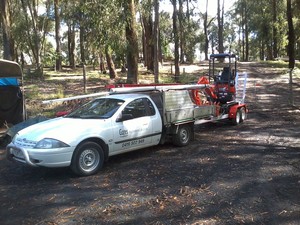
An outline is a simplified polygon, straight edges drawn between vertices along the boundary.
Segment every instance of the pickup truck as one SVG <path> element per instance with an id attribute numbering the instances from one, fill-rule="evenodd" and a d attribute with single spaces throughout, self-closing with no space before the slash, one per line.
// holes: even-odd
<path id="1" fill-rule="evenodd" d="M 209 103 L 200 106 L 195 104 L 191 95 L 191 91 L 197 89 L 204 89 L 206 85 L 180 85 L 175 88 L 161 87 L 149 87 L 141 89 L 136 88 L 136 93 L 127 91 L 125 87 L 112 91 L 109 95 L 97 98 L 82 106 L 65 116 L 45 121 L 28 127 L 18 132 L 7 147 L 7 159 L 20 162 L 32 166 L 57 167 L 70 167 L 75 174 L 82 176 L 87 176 L 97 173 L 102 167 L 104 163 L 111 156 L 164 143 L 167 138 L 171 137 L 173 143 L 178 146 L 188 145 L 193 138 L 195 121 L 206 120 L 213 118 L 229 118 L 220 114 L 216 105 Z M 238 122 L 241 116 L 239 114 L 231 117 L 239 117 Z"/>

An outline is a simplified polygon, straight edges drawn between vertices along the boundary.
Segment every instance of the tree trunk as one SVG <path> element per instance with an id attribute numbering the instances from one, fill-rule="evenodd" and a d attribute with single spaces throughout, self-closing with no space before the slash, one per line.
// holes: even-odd
<path id="1" fill-rule="evenodd" d="M 11 33 L 11 29 L 10 12 L 9 7 L 10 1 L 5 1 L 1 0 L 0 3 L 0 11 L 2 28 L 3 36 L 3 58 L 9 60 L 15 60 L 14 45 L 14 40 Z"/>
<path id="2" fill-rule="evenodd" d="M 55 0 L 54 2 L 55 20 L 55 31 L 56 49 L 56 71 L 61 71 L 62 69 L 62 63 L 61 48 L 61 44 L 60 27 L 60 15 L 59 4 L 59 0 Z"/>
<path id="3" fill-rule="evenodd" d="M 154 21 L 153 37 L 154 47 L 154 81 L 155 83 L 159 83 L 159 0 L 154 0 L 154 14 L 155 12 Z"/>
<path id="4" fill-rule="evenodd" d="M 154 51 L 153 30 L 152 17 L 152 13 L 148 14 L 150 15 L 144 15 L 142 16 L 142 20 L 144 31 L 144 59 L 147 70 L 152 71 L 155 69 L 153 68 L 154 62 Z"/>
<path id="5" fill-rule="evenodd" d="M 69 24 L 68 27 L 68 52 L 69 64 L 72 69 L 74 69 L 76 68 L 75 57 L 75 28 L 73 24 Z"/>
<path id="6" fill-rule="evenodd" d="M 172 0 L 173 8 L 173 25 L 174 43 L 174 47 L 175 65 L 175 81 L 178 82 L 179 82 L 180 71 L 179 66 L 179 40 L 178 36 L 177 21 L 177 0 Z"/>
<path id="7" fill-rule="evenodd" d="M 109 46 L 106 46 L 105 48 L 105 52 L 107 64 L 109 71 L 110 79 L 115 79 L 117 75 L 115 68 L 115 67 L 114 63 L 112 59 L 111 50 Z"/>
<path id="8" fill-rule="evenodd" d="M 29 41 L 29 45 L 32 51 L 33 56 L 35 60 L 36 66 L 36 73 L 42 75 L 43 71 L 41 63 L 41 50 L 43 47 L 43 43 L 41 39 L 41 36 L 39 28 L 38 19 L 38 12 L 37 14 L 38 8 L 37 2 L 36 0 L 32 1 L 29 1 L 21 0 L 23 12 L 24 12 L 27 27 L 26 31 L 28 35 L 28 37 L 32 37 Z M 28 13 L 30 15 L 30 19 L 28 15 Z"/>
<path id="9" fill-rule="evenodd" d="M 208 0 L 206 0 L 206 11 L 204 17 L 204 27 L 205 43 L 204 49 L 205 55 L 205 60 L 208 60 L 208 53 L 209 45 L 208 30 L 209 25 L 208 22 Z"/>
<path id="10" fill-rule="evenodd" d="M 80 12 L 79 14 L 80 18 L 79 25 L 79 40 L 80 54 L 81 64 L 85 65 L 85 36 L 84 19 L 84 12 Z M 80 0 L 80 4 L 83 5 L 85 4 L 86 0 Z"/>
<path id="11" fill-rule="evenodd" d="M 183 23 L 184 23 L 183 11 L 183 0 L 179 0 L 179 10 L 178 15 L 179 29 L 179 33 L 180 55 L 180 63 L 184 63 L 185 61 L 185 50 L 184 35 L 184 31 L 185 29 Z"/>
<path id="12" fill-rule="evenodd" d="M 218 8 L 217 12 L 218 22 L 218 49 L 219 53 L 224 53 L 224 43 L 223 38 L 224 38 L 223 34 L 224 24 L 224 0 L 223 1 L 222 8 L 221 10 L 220 0 L 218 0 Z"/>
<path id="13" fill-rule="evenodd" d="M 277 21 L 277 0 L 273 0 L 272 2 L 273 8 L 273 59 L 278 57 L 278 47 L 277 32 L 278 34 L 277 29 L 277 25 L 276 27 Z"/>
<path id="14" fill-rule="evenodd" d="M 105 66 L 103 53 L 101 52 L 99 55 L 99 70 L 104 74 L 106 74 L 106 70 Z"/>
<path id="15" fill-rule="evenodd" d="M 288 49 L 289 63 L 289 67 L 290 69 L 294 69 L 295 65 L 295 33 L 293 23 L 293 15 L 291 3 L 291 0 L 287 0 L 287 12 L 288 30 Z"/>
<path id="16" fill-rule="evenodd" d="M 85 43 L 84 38 L 84 30 L 83 25 L 80 25 L 79 34 L 80 32 L 79 36 L 80 36 L 79 40 L 80 38 L 80 54 L 81 64 L 85 64 L 85 48 L 84 41 Z"/>
<path id="17" fill-rule="evenodd" d="M 127 83 L 137 83 L 138 79 L 138 46 L 137 31 L 135 18 L 136 14 L 135 7 L 135 1 L 133 0 L 124 0 L 124 10 L 126 17 L 126 29 L 127 51 L 127 65 L 128 69 L 127 74 Z"/>
<path id="18" fill-rule="evenodd" d="M 246 62 L 249 61 L 249 35 L 248 18 L 248 8 L 247 1 L 245 1 L 244 10 L 244 18 L 245 18 L 244 22 L 245 26 L 245 60 Z"/>
<path id="19" fill-rule="evenodd" d="M 241 17 L 242 21 L 241 28 L 242 32 L 241 30 L 242 36 L 241 45 L 242 57 L 242 61 L 245 61 L 245 8 L 244 3 L 245 3 L 243 0 L 243 6 L 241 12 Z"/>

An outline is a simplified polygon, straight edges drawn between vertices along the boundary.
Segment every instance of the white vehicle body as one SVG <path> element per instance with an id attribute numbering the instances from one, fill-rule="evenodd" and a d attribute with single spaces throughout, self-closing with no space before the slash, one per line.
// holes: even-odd
<path id="1" fill-rule="evenodd" d="M 77 146 L 81 143 L 87 140 L 99 140 L 103 144 L 103 148 L 108 150 L 107 153 L 110 156 L 158 144 L 161 138 L 162 126 L 162 121 L 159 112 L 149 96 L 138 94 L 132 94 L 128 95 L 117 95 L 102 97 L 102 98 L 113 98 L 125 101 L 116 112 L 111 117 L 106 119 L 86 118 L 74 118 L 62 117 L 49 120 L 33 125 L 18 132 L 11 143 L 7 146 L 8 156 L 17 161 L 25 163 L 32 166 L 61 167 L 70 166 L 73 154 Z M 117 121 L 126 106 L 131 102 L 138 99 L 148 99 L 155 108 L 155 115 L 133 118 L 123 121 Z M 54 148 L 37 148 L 38 142 L 42 140 L 50 140 L 50 139 L 59 141 L 65 145 Z"/>

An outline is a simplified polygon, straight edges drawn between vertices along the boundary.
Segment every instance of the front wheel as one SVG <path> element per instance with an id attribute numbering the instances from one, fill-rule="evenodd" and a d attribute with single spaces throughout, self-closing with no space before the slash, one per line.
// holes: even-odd
<path id="1" fill-rule="evenodd" d="M 173 143 L 174 144 L 178 146 L 185 146 L 189 144 L 192 138 L 192 131 L 191 126 L 187 125 L 182 125 L 184 126 L 179 126 L 177 133 L 173 135 L 172 139 Z"/>
<path id="2" fill-rule="evenodd" d="M 102 147 L 98 144 L 94 142 L 85 142 L 81 144 L 75 149 L 75 151 L 73 157 L 72 156 L 71 168 L 74 173 L 80 176 L 88 176 L 94 174 L 99 171 L 102 167 L 104 162 L 104 155 Z"/>

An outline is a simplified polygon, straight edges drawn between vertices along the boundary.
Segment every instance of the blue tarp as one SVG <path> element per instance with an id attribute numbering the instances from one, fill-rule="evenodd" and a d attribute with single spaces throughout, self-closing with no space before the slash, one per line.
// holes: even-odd
<path id="1" fill-rule="evenodd" d="M 0 86 L 19 86 L 19 83 L 17 78 L 0 78 Z"/>

